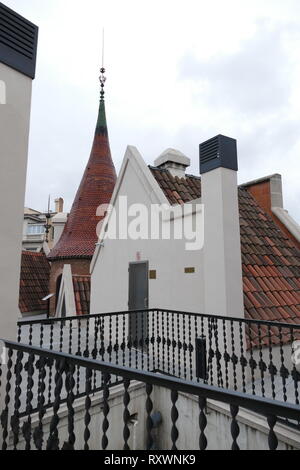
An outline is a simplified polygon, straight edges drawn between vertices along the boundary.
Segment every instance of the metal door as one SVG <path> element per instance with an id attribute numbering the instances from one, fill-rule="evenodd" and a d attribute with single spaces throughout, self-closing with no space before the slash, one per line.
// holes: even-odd
<path id="1" fill-rule="evenodd" d="M 129 327 L 129 337 L 136 347 L 140 347 L 143 340 L 144 346 L 147 332 L 147 326 L 148 316 L 147 312 L 143 312 L 143 310 L 147 310 L 149 305 L 149 262 L 139 262 L 135 263 L 130 263 L 129 268 L 129 301 L 128 306 L 130 311 L 137 310 L 141 312 L 130 314 Z"/>

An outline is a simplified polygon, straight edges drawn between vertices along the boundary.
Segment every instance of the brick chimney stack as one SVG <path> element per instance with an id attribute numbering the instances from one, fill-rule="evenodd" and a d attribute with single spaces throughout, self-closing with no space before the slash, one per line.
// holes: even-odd
<path id="1" fill-rule="evenodd" d="M 64 202 L 63 198 L 59 198 L 55 199 L 55 212 L 58 213 L 63 213 L 64 206 Z"/>

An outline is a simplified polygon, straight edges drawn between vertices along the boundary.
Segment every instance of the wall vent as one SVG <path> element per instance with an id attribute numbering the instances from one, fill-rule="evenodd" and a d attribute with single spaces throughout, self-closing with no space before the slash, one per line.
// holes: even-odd
<path id="1" fill-rule="evenodd" d="M 0 2 L 0 62 L 1 62 L 30 77 L 31 78 L 35 78 L 36 59 L 38 36 L 38 27 L 33 24 Z"/>
<path id="2" fill-rule="evenodd" d="M 237 153 L 237 140 L 221 135 L 219 135 L 201 144 L 200 145 L 200 173 L 202 174 L 217 168 L 221 167 L 231 169 L 236 171 L 238 170 Z"/>

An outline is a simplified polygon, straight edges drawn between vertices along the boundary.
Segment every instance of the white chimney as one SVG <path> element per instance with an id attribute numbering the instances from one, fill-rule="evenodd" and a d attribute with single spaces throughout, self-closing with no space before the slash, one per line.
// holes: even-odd
<path id="1" fill-rule="evenodd" d="M 178 150 L 170 149 L 165 150 L 155 161 L 153 166 L 168 170 L 172 175 L 172 176 L 181 178 L 185 177 L 186 168 L 191 165 L 191 160 Z"/>
<path id="2" fill-rule="evenodd" d="M 19 294 L 22 236 L 26 176 L 30 122 L 32 83 L 35 72 L 38 32 L 38 28 L 29 21 L 0 2 L 0 23 L 5 27 L 1 28 L 0 51 L 0 176 L 0 218 L 1 222 L 0 235 L 0 261 L 1 271 L 0 294 L 1 303 L 0 312 L 0 337 L 9 340 L 15 341 L 17 337 L 17 321 L 20 315 L 19 306 Z"/>
<path id="3" fill-rule="evenodd" d="M 238 166 L 236 140 L 222 136 L 218 136 L 200 145 L 200 162 L 202 178 L 202 201 L 204 205 L 204 266 L 205 314 L 244 317 L 241 248 L 239 216 L 237 174 Z"/>

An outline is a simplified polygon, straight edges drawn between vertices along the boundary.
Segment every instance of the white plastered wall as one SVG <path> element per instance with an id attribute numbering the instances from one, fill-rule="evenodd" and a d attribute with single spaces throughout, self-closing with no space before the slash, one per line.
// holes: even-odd
<path id="1" fill-rule="evenodd" d="M 6 223 L 1 224 L 0 235 L 0 267 L 1 271 L 0 294 L 0 337 L 7 339 L 16 340 L 16 323 L 20 313 L 18 307 L 20 270 L 23 223 L 24 201 L 27 161 L 30 115 L 32 83 L 31 79 L 5 65 L 0 62 L 0 80 L 5 83 L 5 104 L 0 104 L 0 219 Z"/>

